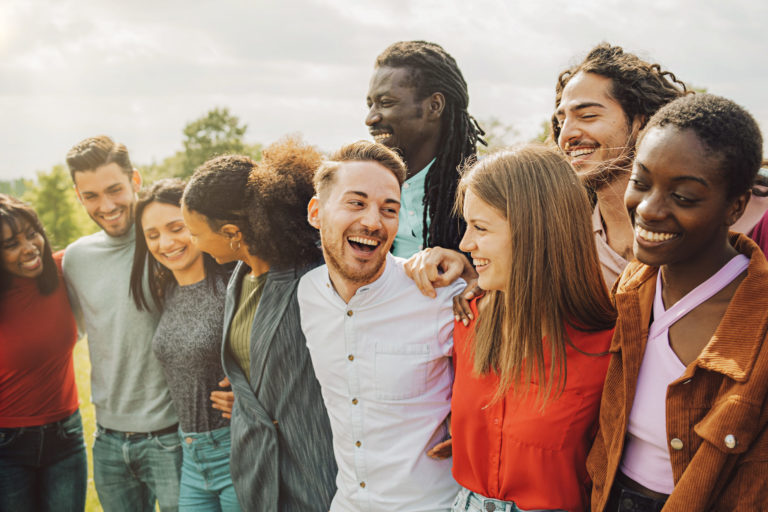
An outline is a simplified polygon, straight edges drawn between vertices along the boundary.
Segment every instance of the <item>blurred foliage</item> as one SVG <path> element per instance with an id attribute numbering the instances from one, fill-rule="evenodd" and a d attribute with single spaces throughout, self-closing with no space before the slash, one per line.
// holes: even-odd
<path id="1" fill-rule="evenodd" d="M 33 205 L 45 229 L 54 251 L 65 248 L 69 243 L 86 234 L 92 233 L 98 229 L 78 202 L 76 196 L 68 170 L 62 165 L 55 165 L 50 172 L 38 172 L 36 181 L 29 184 L 21 199 Z"/>
<path id="2" fill-rule="evenodd" d="M 478 122 L 485 133 L 483 137 L 488 146 L 478 145 L 478 154 L 483 155 L 491 153 L 512 143 L 514 138 L 518 136 L 518 132 L 513 125 L 504 123 L 496 117 L 492 117 Z"/>

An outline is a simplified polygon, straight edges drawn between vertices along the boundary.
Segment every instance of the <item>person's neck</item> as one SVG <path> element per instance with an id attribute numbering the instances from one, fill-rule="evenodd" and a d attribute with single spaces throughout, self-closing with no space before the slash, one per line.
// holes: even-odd
<path id="1" fill-rule="evenodd" d="M 438 155 L 439 136 L 429 140 L 417 150 L 414 154 L 405 155 L 404 160 L 407 167 L 407 174 L 406 178 L 408 179 L 419 173 L 425 167 Z"/>
<path id="2" fill-rule="evenodd" d="M 329 278 L 334 289 L 344 302 L 348 304 L 351 299 L 359 289 L 376 281 L 381 277 L 386 267 L 386 259 L 382 266 L 374 277 L 363 282 L 357 281 L 352 281 L 345 278 L 337 271 L 329 265 L 328 268 Z"/>
<path id="3" fill-rule="evenodd" d="M 661 266 L 660 271 L 663 280 L 664 288 L 665 303 L 673 303 L 686 295 L 717 272 L 729 261 L 739 253 L 730 243 L 724 232 L 723 237 L 724 243 L 695 257 L 694 261 L 688 260 Z"/>
<path id="4" fill-rule="evenodd" d="M 632 227 L 630 218 L 624 203 L 624 196 L 629 180 L 629 174 L 622 173 L 610 182 L 602 185 L 596 192 L 599 209 L 604 224 L 607 242 L 612 249 L 627 260 L 632 259 L 634 231 Z"/>
<path id="5" fill-rule="evenodd" d="M 185 269 L 177 270 L 173 270 L 172 273 L 178 285 L 183 286 L 191 285 L 199 282 L 205 279 L 205 273 L 204 262 L 202 254 L 194 263 Z"/>
<path id="6" fill-rule="evenodd" d="M 250 271 L 249 275 L 252 277 L 257 277 L 266 273 L 271 269 L 268 263 L 255 256 L 252 255 L 246 251 L 240 259 L 250 267 Z"/>

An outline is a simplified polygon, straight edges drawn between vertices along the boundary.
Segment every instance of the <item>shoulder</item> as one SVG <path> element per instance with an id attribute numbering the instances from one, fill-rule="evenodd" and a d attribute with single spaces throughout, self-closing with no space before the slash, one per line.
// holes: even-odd
<path id="1" fill-rule="evenodd" d="M 300 278 L 299 285 L 299 294 L 303 290 L 309 289 L 320 286 L 322 282 L 328 280 L 328 270 L 327 265 L 323 264 L 308 271 Z"/>
<path id="2" fill-rule="evenodd" d="M 653 277 L 655 277 L 658 271 L 658 267 L 652 267 L 633 259 L 627 266 L 620 276 L 615 285 L 615 293 L 625 293 L 630 291 L 639 289 Z"/>
<path id="3" fill-rule="evenodd" d="M 90 253 L 90 251 L 99 246 L 104 242 L 104 233 L 100 231 L 98 232 L 84 236 L 73 242 L 64 250 L 64 265 L 67 266 L 80 261 L 82 257 Z"/>

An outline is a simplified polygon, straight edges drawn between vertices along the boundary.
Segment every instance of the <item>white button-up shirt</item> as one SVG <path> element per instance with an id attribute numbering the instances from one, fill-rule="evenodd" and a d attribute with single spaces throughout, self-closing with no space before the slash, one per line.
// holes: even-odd
<path id="1" fill-rule="evenodd" d="M 403 269 L 404 260 L 389 254 L 383 275 L 373 283 L 360 288 L 347 305 L 332 287 L 326 266 L 317 267 L 302 278 L 298 290 L 302 327 L 332 426 L 334 451 L 339 470 L 336 482 L 338 489 L 331 506 L 331 512 L 445 511 L 449 509 L 459 488 L 451 476 L 451 459 L 436 461 L 425 455 L 428 450 L 448 437 L 446 418 L 449 414 L 453 375 L 451 360 L 453 323 L 452 297 L 462 291 L 465 285 L 461 279 L 449 287 L 438 289 L 436 300 L 423 296 Z"/>

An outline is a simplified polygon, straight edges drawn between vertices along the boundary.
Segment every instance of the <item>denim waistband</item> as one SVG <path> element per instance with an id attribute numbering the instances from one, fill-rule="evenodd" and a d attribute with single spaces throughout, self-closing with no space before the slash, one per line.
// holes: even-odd
<path id="1" fill-rule="evenodd" d="M 231 430 L 229 426 L 225 426 L 220 428 L 205 432 L 185 432 L 179 428 L 178 432 L 184 444 L 201 443 L 207 442 L 212 444 L 217 445 L 229 440 Z"/>
<path id="2" fill-rule="evenodd" d="M 178 429 L 178 424 L 154 431 L 146 432 L 131 432 L 119 431 L 107 428 L 97 424 L 97 429 L 101 432 L 113 435 L 124 439 L 149 438 L 167 434 L 176 433 Z"/>
<path id="3" fill-rule="evenodd" d="M 467 510 L 471 508 L 478 509 L 488 512 L 545 512 L 554 511 L 557 509 L 522 509 L 513 501 L 507 501 L 489 498 L 462 487 L 457 498 L 457 504 L 460 510 Z"/>

